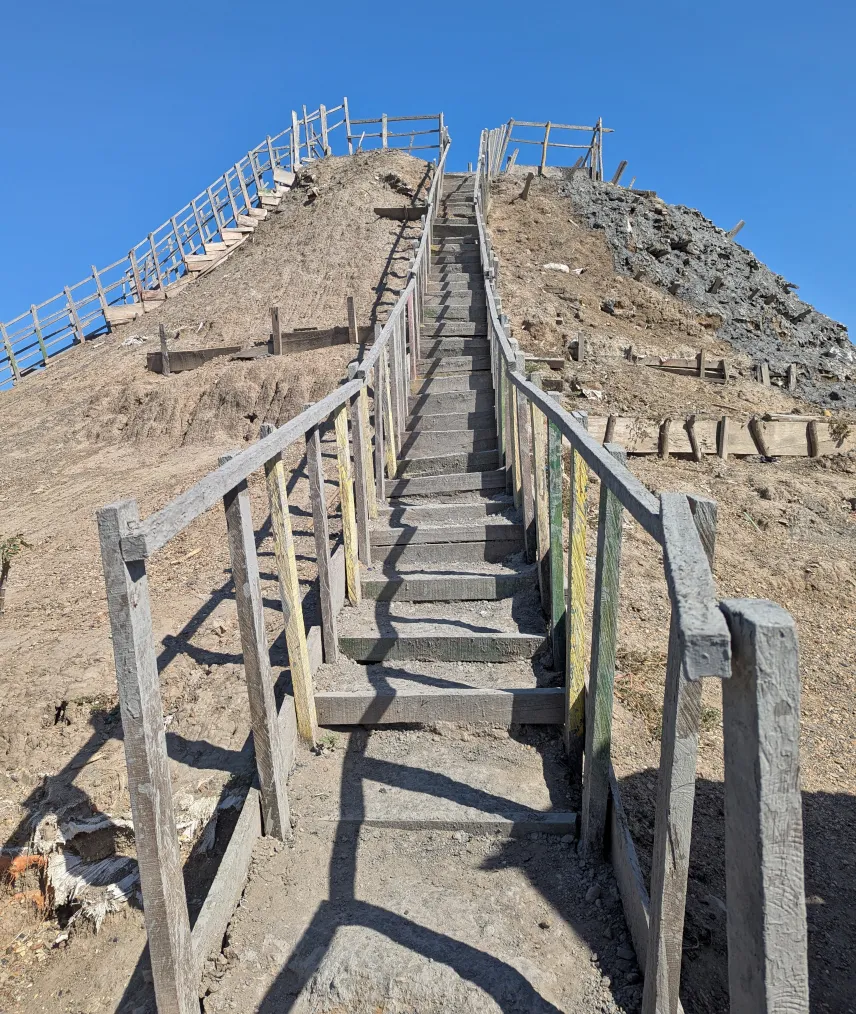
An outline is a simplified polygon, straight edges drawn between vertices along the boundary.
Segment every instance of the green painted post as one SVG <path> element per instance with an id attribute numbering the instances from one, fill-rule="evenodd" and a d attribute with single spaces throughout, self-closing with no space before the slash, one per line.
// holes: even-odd
<path id="1" fill-rule="evenodd" d="M 548 493 L 550 548 L 550 626 L 552 638 L 553 666 L 556 671 L 563 672 L 565 663 L 565 630 L 566 608 L 564 579 L 562 479 L 562 437 L 560 429 L 553 422 L 548 420 Z"/>

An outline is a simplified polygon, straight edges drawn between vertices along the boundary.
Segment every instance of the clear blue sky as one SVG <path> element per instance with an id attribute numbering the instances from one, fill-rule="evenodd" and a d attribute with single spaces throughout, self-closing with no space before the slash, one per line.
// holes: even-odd
<path id="1" fill-rule="evenodd" d="M 856 332 L 854 273 L 854 106 L 853 46 L 856 13 L 840 0 L 798 4 L 793 0 L 722 0 L 718 3 L 617 0 L 609 4 L 479 2 L 435 5 L 422 3 L 258 5 L 221 2 L 47 3 L 6 7 L 0 65 L 0 186 L 7 211 L 0 251 L 0 320 L 7 320 L 124 253 L 266 135 L 286 127 L 291 106 L 337 103 L 346 94 L 354 116 L 444 111 L 454 140 L 452 169 L 474 158 L 480 128 L 514 118 L 585 123 L 600 117 L 617 132 L 606 139 L 606 172 L 626 157 L 638 186 L 656 190 L 668 201 L 693 205 L 726 229 L 745 218 L 740 240 L 773 268 L 801 286 L 800 295 Z"/>

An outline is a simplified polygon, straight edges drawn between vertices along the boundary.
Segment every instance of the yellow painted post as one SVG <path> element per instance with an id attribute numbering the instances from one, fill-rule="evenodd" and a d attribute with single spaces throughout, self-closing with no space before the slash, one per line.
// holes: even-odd
<path id="1" fill-rule="evenodd" d="M 266 482 L 270 508 L 271 523 L 287 647 L 293 688 L 298 730 L 302 738 L 314 746 L 317 741 L 318 726 L 314 698 L 314 689 L 307 647 L 293 535 L 290 520 L 285 471 L 281 455 L 277 454 L 265 464 Z M 264 424 L 259 435 L 263 438 L 275 430 L 271 424 Z"/>
<path id="2" fill-rule="evenodd" d="M 580 455 L 572 449 L 571 456 L 571 489 L 569 527 L 567 643 L 566 684 L 565 746 L 569 755 L 581 759 L 584 746 L 585 704 L 585 683 L 586 565 L 586 505 L 588 481 L 587 469 Z"/>
<path id="3" fill-rule="evenodd" d="M 370 433 L 370 417 L 368 397 L 368 388 L 365 383 L 359 393 L 359 411 L 361 424 L 365 438 L 363 442 L 364 452 L 364 467 L 367 478 L 367 498 L 368 510 L 370 519 L 378 519 L 378 508 L 375 484 L 372 478 L 373 474 L 373 469 Z"/>
<path id="4" fill-rule="evenodd" d="M 387 473 L 388 479 L 395 479 L 397 471 L 396 436 L 390 381 L 390 373 L 388 352 L 385 347 L 382 358 L 384 369 L 384 407 L 386 415 L 385 421 L 385 446 Z"/>
<path id="5" fill-rule="evenodd" d="M 345 556 L 346 586 L 348 600 L 351 605 L 358 605 L 361 600 L 361 592 L 358 557 L 356 518 L 353 483 L 351 468 L 346 407 L 342 405 L 335 411 L 334 420 L 336 438 L 343 537 Z"/>

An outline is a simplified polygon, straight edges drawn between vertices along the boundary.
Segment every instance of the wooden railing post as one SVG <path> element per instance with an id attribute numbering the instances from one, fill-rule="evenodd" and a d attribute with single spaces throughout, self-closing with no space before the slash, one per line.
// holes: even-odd
<path id="1" fill-rule="evenodd" d="M 30 311 L 33 322 L 34 332 L 36 336 L 39 347 L 43 357 L 43 365 L 47 368 L 48 362 L 48 352 L 43 337 L 37 313 L 37 308 L 35 304 L 31 304 Z"/>
<path id="2" fill-rule="evenodd" d="M 384 348 L 381 359 L 383 365 L 384 381 L 383 402 L 385 413 L 384 419 L 385 449 L 386 455 L 387 477 L 394 480 L 397 476 L 397 454 L 400 447 L 400 438 L 397 425 L 394 419 L 395 414 L 392 399 L 392 391 L 393 387 L 390 376 L 390 356 L 388 352 L 388 348 Z"/>
<path id="3" fill-rule="evenodd" d="M 586 541 L 587 531 L 587 501 L 588 471 L 580 454 L 571 449 L 568 579 L 567 637 L 566 678 L 565 747 L 575 764 L 580 760 L 584 748 L 585 718 Z M 575 413 L 579 422 L 587 429 L 587 414 Z"/>
<path id="4" fill-rule="evenodd" d="M 530 404 L 533 454 L 536 536 L 536 559 L 542 607 L 546 615 L 550 615 L 549 594 L 549 551 L 550 545 L 549 502 L 547 480 L 547 450 L 546 419 L 543 413 L 534 404 Z M 541 375 L 534 372 L 529 378 L 536 387 L 541 387 Z"/>
<path id="5" fill-rule="evenodd" d="M 346 407 L 342 404 L 334 413 L 334 422 L 337 450 L 340 502 L 345 559 L 346 583 L 347 596 L 351 605 L 358 605 L 361 600 L 361 583 L 359 562 L 357 529 L 348 427 L 348 417 Z"/>
<path id="6" fill-rule="evenodd" d="M 524 529 L 524 541 L 527 559 L 532 559 L 534 547 L 534 507 L 532 473 L 531 415 L 526 398 L 515 388 L 514 392 L 517 427 L 517 441 L 519 452 L 521 493 Z M 516 357 L 516 371 L 525 377 L 525 356 L 518 351 Z"/>
<path id="7" fill-rule="evenodd" d="M 75 303 L 70 289 L 66 286 L 63 291 L 65 295 L 67 303 L 67 311 L 72 323 L 72 328 L 77 342 L 81 344 L 85 341 L 82 325 L 78 315 Z"/>
<path id="8" fill-rule="evenodd" d="M 622 542 L 622 505 L 601 480 L 600 492 L 589 686 L 585 720 L 585 772 L 581 821 L 581 837 L 585 854 L 599 858 L 603 851 L 608 801 L 614 678 L 617 643 L 620 565 Z M 626 451 L 618 445 L 608 443 L 605 448 L 623 464 L 626 460 Z"/>
<path id="9" fill-rule="evenodd" d="M 678 1011 L 683 934 L 695 788 L 696 764 L 701 707 L 702 681 L 688 679 L 683 664 L 676 608 L 673 603 L 666 674 L 657 798 L 650 878 L 650 914 L 642 1009 L 643 1014 L 674 1014 Z M 716 527 L 716 502 L 702 498 L 694 498 L 694 503 L 685 507 L 686 517 L 694 521 L 708 560 L 712 565 Z M 672 493 L 661 496 L 661 514 L 673 506 L 665 500 L 683 500 Z"/>
<path id="10" fill-rule="evenodd" d="M 549 521 L 550 622 L 553 656 L 553 669 L 562 673 L 565 662 L 565 632 L 566 610 L 564 583 L 562 476 L 562 432 L 552 421 L 548 420 L 547 461 Z"/>
<path id="11" fill-rule="evenodd" d="M 194 972 L 192 944 L 173 803 L 145 562 L 126 563 L 121 555 L 120 541 L 140 519 L 135 501 L 125 501 L 102 508 L 97 515 L 116 670 L 132 815 L 157 1009 L 165 1014 L 198 1014 L 199 1006 Z"/>
<path id="12" fill-rule="evenodd" d="M 4 324 L 0 323 L 0 338 L 2 338 L 3 345 L 7 356 L 12 374 L 14 383 L 20 382 L 21 377 L 20 370 L 10 341 Z"/>
<path id="13" fill-rule="evenodd" d="M 337 620 L 332 598 L 331 557 L 330 551 L 326 496 L 324 486 L 323 462 L 321 448 L 320 430 L 317 425 L 306 432 L 306 449 L 307 471 L 309 481 L 318 576 L 322 639 L 325 663 L 334 664 L 339 659 Z"/>
<path id="14" fill-rule="evenodd" d="M 385 503 L 385 478 L 384 474 L 385 460 L 385 434 L 384 379 L 381 359 L 377 360 L 373 373 L 373 392 L 374 428 L 375 434 L 374 457 L 375 490 L 378 503 Z"/>
<path id="15" fill-rule="evenodd" d="M 359 409 L 362 429 L 364 436 L 363 442 L 364 468 L 368 514 L 371 520 L 376 520 L 378 516 L 378 506 L 375 483 L 373 477 L 373 469 L 368 391 L 368 381 L 366 380 L 360 390 L 359 395 Z"/>
<path id="16" fill-rule="evenodd" d="M 369 440 L 367 427 L 365 427 L 361 408 L 361 396 L 364 386 L 351 400 L 349 408 L 351 430 L 353 441 L 353 461 L 355 484 L 356 527 L 359 559 L 367 567 L 371 566 L 371 555 L 369 521 L 369 480 L 371 473 L 366 468 L 366 448 Z M 355 377 L 359 365 L 355 361 L 348 365 L 348 376 L 352 381 Z"/>
<path id="17" fill-rule="evenodd" d="M 272 678 L 262 596 L 248 488 L 245 479 L 226 494 L 223 498 L 239 628 L 249 703 L 250 717 L 260 789 L 263 827 L 266 835 L 284 839 L 290 836 L 291 832 L 283 752 Z M 234 454 L 220 456 L 220 466 L 230 461 Z"/>
<path id="18" fill-rule="evenodd" d="M 317 741 L 317 722 L 311 666 L 309 660 L 294 542 L 290 519 L 285 470 L 282 456 L 279 452 L 265 464 L 265 471 L 280 596 L 283 612 L 284 631 L 288 653 L 298 730 L 302 738 L 313 746 Z M 275 431 L 273 424 L 266 423 L 261 426 L 260 438 L 264 438 Z"/>
<path id="19" fill-rule="evenodd" d="M 723 723 L 725 782 L 725 852 L 730 1014 L 808 1014 L 809 1004 L 801 799 L 799 781 L 800 688 L 797 635 L 790 613 L 770 601 L 731 600 L 721 603 L 733 639 L 732 676 L 723 682 Z"/>
<path id="20" fill-rule="evenodd" d="M 279 306 L 270 306 L 272 353 L 275 357 L 283 355 Z"/>

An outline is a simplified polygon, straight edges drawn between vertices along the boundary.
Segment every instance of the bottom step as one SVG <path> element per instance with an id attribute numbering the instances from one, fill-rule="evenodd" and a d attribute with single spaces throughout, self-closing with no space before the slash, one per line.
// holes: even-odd
<path id="1" fill-rule="evenodd" d="M 513 724 L 561 725 L 563 721 L 564 703 L 564 687 L 505 689 L 450 689 L 377 692 L 327 692 L 314 695 L 319 725 L 325 726 L 356 725 L 429 724 L 438 722 L 487 723 L 507 727 Z"/>

